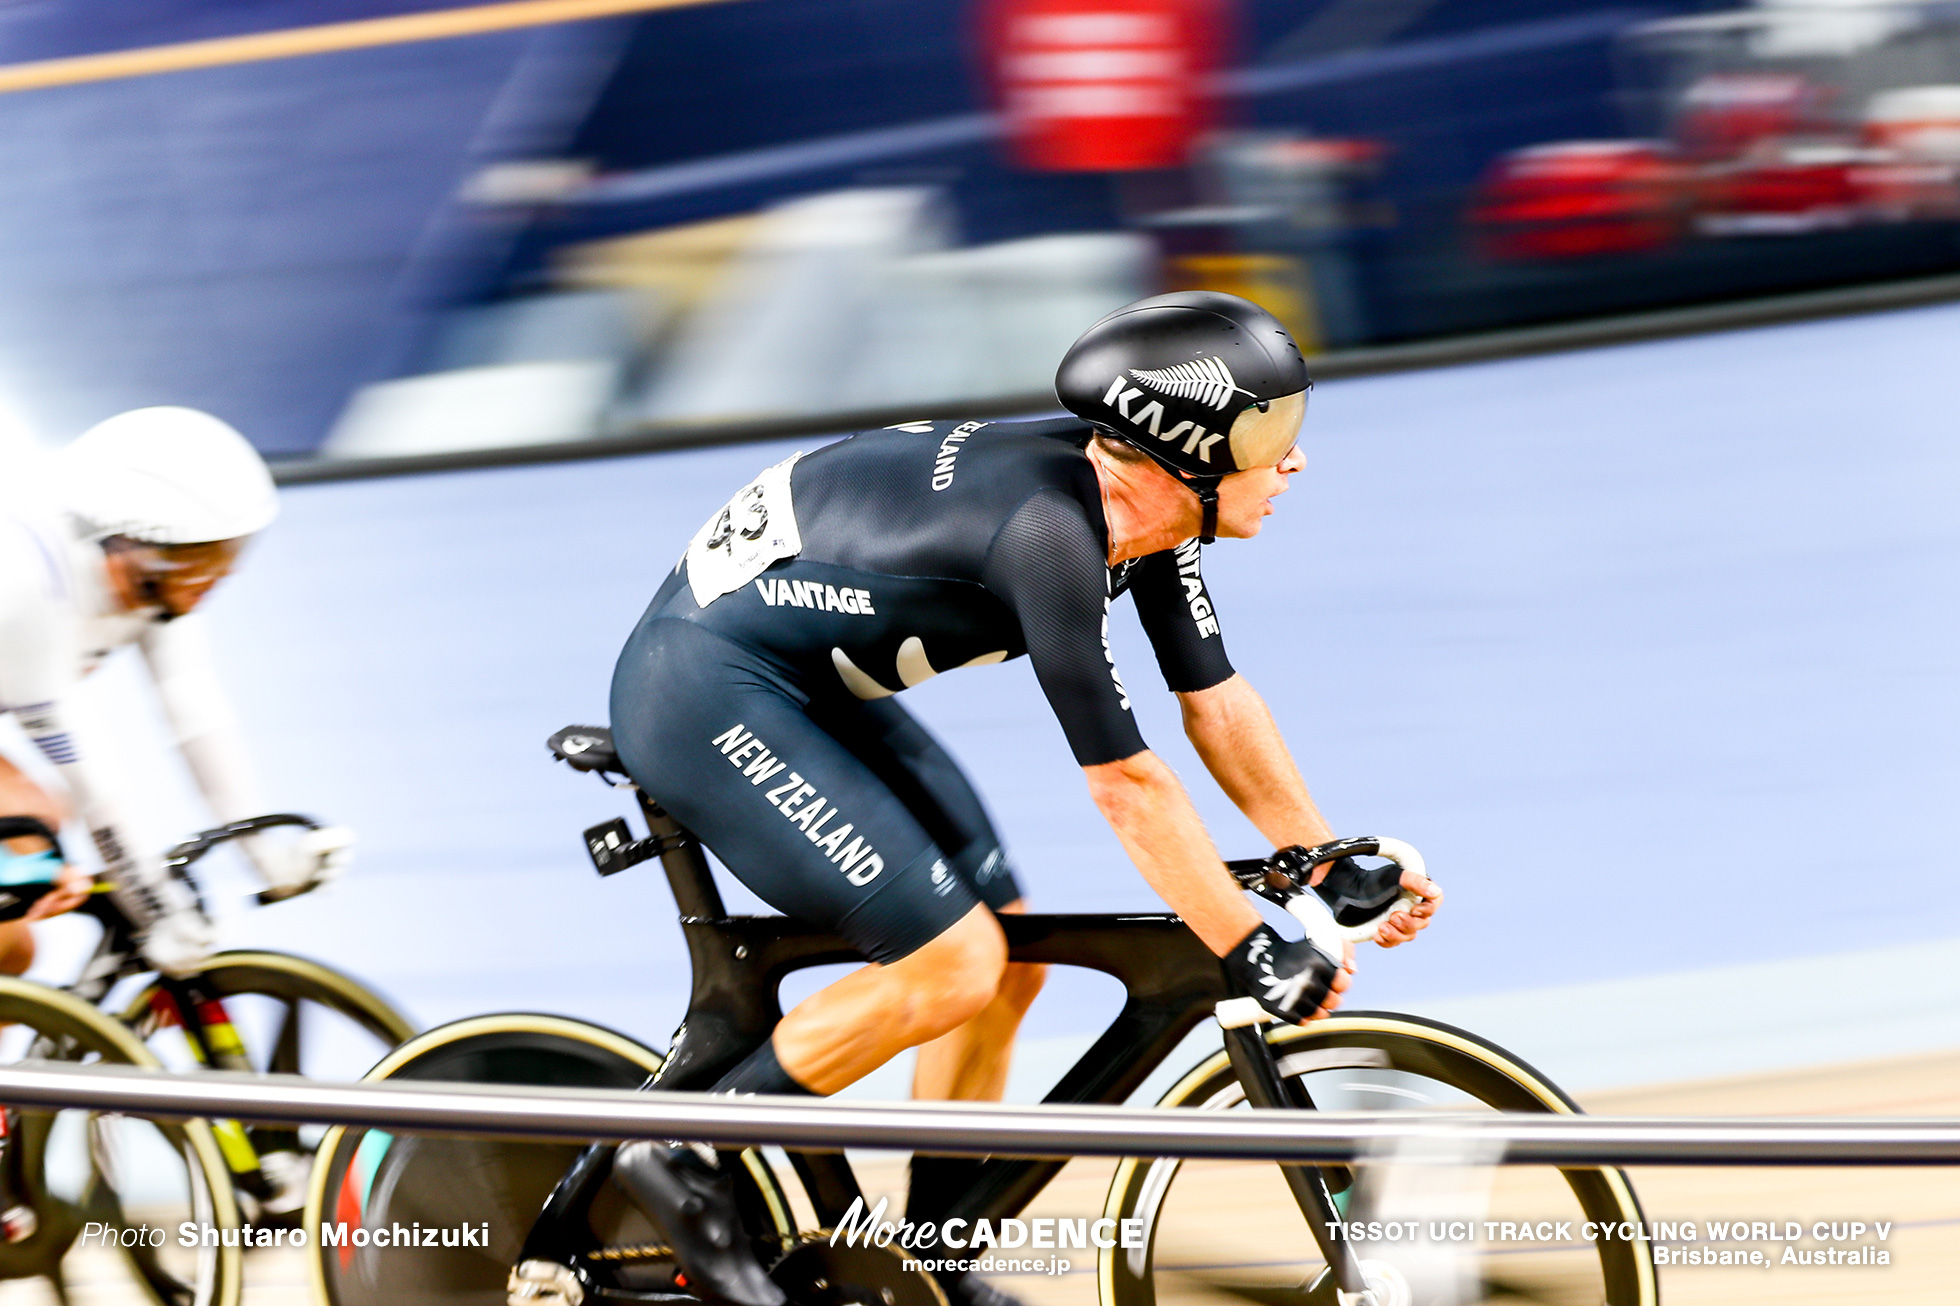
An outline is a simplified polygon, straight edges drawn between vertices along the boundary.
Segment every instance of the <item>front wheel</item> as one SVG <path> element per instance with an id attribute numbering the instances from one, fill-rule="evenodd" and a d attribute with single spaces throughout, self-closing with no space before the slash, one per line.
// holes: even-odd
<path id="1" fill-rule="evenodd" d="M 205 1037 L 224 1058 L 216 1068 L 352 1080 L 414 1034 L 414 1025 L 387 1000 L 349 975 L 301 957 L 270 951 L 240 950 L 218 953 L 200 970 L 193 983 L 219 1003 L 198 1013 Z M 249 1222 L 297 1229 L 318 1130 L 217 1120 L 211 1123 Z M 168 1068 L 184 1070 L 211 1068 L 184 1029 L 183 1018 L 163 984 L 153 983 L 141 990 L 122 1012 L 121 1019 Z"/>
<path id="2" fill-rule="evenodd" d="M 196 980 L 229 1005 L 236 1001 L 242 1009 L 229 1013 L 250 1059 L 264 1072 L 351 1079 L 366 1071 L 385 1053 L 415 1035 L 414 1024 L 382 996 L 347 974 L 302 957 L 270 951 L 236 950 L 215 954 L 199 972 Z M 148 1042 L 177 1024 L 158 1002 L 159 986 L 151 983 L 126 1006 L 121 1019 Z"/>
<path id="3" fill-rule="evenodd" d="M 52 1112 L 15 1110 L 6 1159 L 15 1197 L 34 1209 L 37 1229 L 20 1242 L 0 1245 L 0 1279 L 46 1277 L 65 1302 L 64 1263 L 71 1254 L 119 1259 L 140 1298 L 162 1306 L 237 1306 L 242 1286 L 240 1216 L 225 1163 L 210 1127 L 200 1119 L 173 1123 L 109 1113 Z M 116 1020 L 67 993 L 25 980 L 0 977 L 0 1063 L 48 1061 L 161 1068 L 149 1050 Z"/>
<path id="4" fill-rule="evenodd" d="M 1104 1215 L 1141 1224 L 1139 1245 L 1101 1249 L 1097 1258 L 1102 1306 L 1193 1306 L 1200 1301 L 1253 1300 L 1273 1306 L 1331 1301 L 1322 1259 L 1278 1167 L 1271 1163 L 1125 1159 L 1116 1169 Z M 1451 1276 L 1477 1295 L 1467 1298 L 1617 1306 L 1656 1306 L 1658 1293 L 1651 1247 L 1644 1239 L 1640 1206 L 1625 1175 L 1616 1169 L 1505 1166 L 1490 1176 L 1490 1191 L 1473 1197 L 1481 1213 L 1448 1229 L 1443 1243 L 1377 1242 L 1359 1250 L 1372 1279 L 1417 1282 Z M 1281 1074 L 1321 1109 L 1577 1113 L 1578 1107 L 1544 1076 L 1493 1044 L 1438 1022 L 1385 1013 L 1359 1012 L 1267 1032 Z M 1412 1219 L 1448 1214 L 1424 1203 L 1448 1200 L 1435 1190 L 1463 1179 L 1462 1166 L 1437 1168 L 1411 1182 L 1421 1168 L 1390 1163 L 1362 1167 L 1350 1202 L 1382 1202 L 1366 1212 L 1349 1205 L 1349 1218 Z M 1209 1110 L 1244 1108 L 1244 1092 L 1222 1050 L 1193 1069 L 1158 1104 Z M 1487 1219 L 1554 1236 L 1484 1244 L 1476 1235 Z M 1590 1242 L 1578 1235 L 1586 1221 L 1636 1235 Z"/>
<path id="5" fill-rule="evenodd" d="M 547 1198 L 584 1147 L 574 1142 L 530 1142 L 478 1137 L 409 1137 L 374 1129 L 335 1127 L 323 1138 L 317 1156 L 304 1224 L 320 1234 L 307 1251 L 316 1301 L 323 1306 L 398 1306 L 412 1301 L 446 1306 L 506 1306 L 510 1274 Z M 661 1067 L 661 1055 L 621 1034 L 579 1021 L 544 1015 L 514 1014 L 470 1018 L 432 1030 L 395 1049 L 366 1078 L 589 1088 L 638 1088 Z M 646 1219 L 609 1183 L 573 1219 L 585 1259 L 619 1273 L 671 1278 L 671 1260 Z M 794 1240 L 795 1230 L 788 1203 L 759 1153 L 745 1152 L 736 1190 L 750 1224 L 775 1254 Z M 436 1239 L 407 1254 L 372 1237 L 390 1238 L 395 1227 L 433 1231 Z"/>

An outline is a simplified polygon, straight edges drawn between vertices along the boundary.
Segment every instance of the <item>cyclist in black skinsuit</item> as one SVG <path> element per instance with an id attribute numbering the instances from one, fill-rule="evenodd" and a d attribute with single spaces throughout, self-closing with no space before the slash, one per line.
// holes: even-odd
<path id="1" fill-rule="evenodd" d="M 1197 541 L 1110 568 L 1097 478 L 1082 450 L 1091 428 L 1069 420 L 1019 423 L 923 423 L 850 437 L 764 475 L 790 484 L 801 551 L 771 562 L 757 549 L 748 565 L 704 585 L 694 561 L 741 540 L 743 520 L 763 521 L 750 490 L 705 530 L 655 599 L 620 659 L 611 713 L 621 757 L 683 824 L 700 835 L 762 897 L 791 915 L 833 926 L 877 962 L 895 961 L 940 934 L 982 901 L 1000 909 L 1020 896 L 991 826 L 957 769 L 891 696 L 941 671 L 1028 655 L 1080 766 L 1115 762 L 1145 749 L 1105 643 L 1109 597 L 1131 592 L 1171 689 L 1205 690 L 1233 675 L 1201 576 Z"/>
<path id="2" fill-rule="evenodd" d="M 1297 349 L 1272 317 L 1234 296 L 1187 292 L 1132 304 L 1093 326 L 1063 362 L 1057 392 L 1078 417 L 1048 422 L 920 422 L 858 435 L 765 470 L 698 533 L 631 636 L 615 670 L 611 709 L 615 743 L 629 772 L 761 897 L 787 914 L 836 929 L 874 962 L 800 1004 L 718 1091 L 832 1093 L 907 1047 L 922 1047 L 920 1091 L 950 1096 L 999 1096 L 1011 1036 L 1040 983 L 1031 968 L 1008 965 L 995 911 L 1018 910 L 1020 891 L 982 806 L 953 761 L 891 696 L 940 672 L 1027 655 L 1099 806 L 1146 877 L 1275 1016 L 1300 1021 L 1334 1008 L 1347 979 L 1340 962 L 1266 928 L 1223 868 L 1180 785 L 1142 741 L 1106 641 L 1110 599 L 1131 594 L 1194 744 L 1229 796 L 1278 847 L 1331 840 L 1259 696 L 1233 672 L 1200 567 L 1200 542 L 1253 535 L 1301 461 L 1294 443 L 1310 383 Z M 748 1306 L 776 1306 L 782 1296 L 713 1226 L 727 1217 L 721 1178 L 678 1151 L 638 1143 L 621 1150 L 614 1172 L 669 1235 L 695 1292 Z M 1436 895 L 1424 880 L 1428 904 L 1383 926 L 1380 942 L 1403 942 L 1425 923 Z M 969 1275 L 945 1282 L 956 1302 L 984 1303 L 1002 1296 Z"/>

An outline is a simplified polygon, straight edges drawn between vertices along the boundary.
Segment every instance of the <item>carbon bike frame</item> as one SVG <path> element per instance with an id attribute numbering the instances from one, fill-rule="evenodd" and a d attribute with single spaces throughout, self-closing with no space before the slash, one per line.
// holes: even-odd
<path id="1" fill-rule="evenodd" d="M 658 855 L 667 874 L 693 965 L 689 1008 L 649 1089 L 705 1090 L 770 1036 L 783 1014 L 777 993 L 784 976 L 808 967 L 864 960 L 841 938 L 782 916 L 728 916 L 698 842 L 643 793 L 632 787 L 652 836 L 629 844 L 611 841 L 612 854 L 591 837 L 601 830 L 621 834 L 622 821 L 586 833 L 601 875 Z M 1043 1099 L 1047 1103 L 1118 1104 L 1126 1100 L 1220 1001 L 1232 996 L 1220 960 L 1175 915 L 1001 915 L 1011 961 L 1084 967 L 1111 975 L 1126 988 L 1125 1004 L 1104 1032 Z M 1065 1160 L 932 1158 L 929 1167 L 915 1165 L 910 1218 L 993 1220 L 1018 1214 L 1065 1165 Z M 580 1219 L 608 1177 L 616 1144 L 593 1144 L 576 1159 L 545 1204 L 518 1260 L 541 1259 L 584 1268 L 590 1239 Z M 789 1158 L 822 1226 L 836 1226 L 863 1191 L 842 1152 L 790 1152 Z M 1265 1040 L 1254 1029 L 1227 1031 L 1233 1060 L 1253 1106 L 1313 1107 L 1296 1081 L 1282 1081 Z M 1313 1167 L 1284 1166 L 1310 1226 L 1345 1290 L 1363 1286 L 1346 1244 L 1327 1236 L 1326 1222 L 1337 1217 L 1321 1171 Z"/>
<path id="2" fill-rule="evenodd" d="M 210 1069 L 257 1073 L 238 1041 L 221 994 L 197 973 L 177 978 L 159 973 L 154 981 L 153 1010 L 163 1022 L 181 1028 L 197 1061 Z M 121 981 L 151 970 L 136 941 L 137 927 L 100 880 L 76 913 L 95 918 L 103 931 L 79 978 L 63 988 L 69 993 L 116 1016 L 105 1000 Z M 213 1120 L 235 1186 L 259 1199 L 270 1198 L 275 1190 L 260 1168 L 260 1153 L 269 1149 L 299 1150 L 297 1131 L 282 1127 L 247 1127 L 237 1121 Z M 277 813 L 243 820 L 202 832 L 169 850 L 163 859 L 166 872 L 184 881 L 203 907 L 202 891 L 189 869 L 210 850 L 226 842 L 280 827 L 319 828 L 316 820 L 290 813 Z M 298 1073 L 298 1048 L 282 1042 L 273 1052 L 267 1071 Z"/>

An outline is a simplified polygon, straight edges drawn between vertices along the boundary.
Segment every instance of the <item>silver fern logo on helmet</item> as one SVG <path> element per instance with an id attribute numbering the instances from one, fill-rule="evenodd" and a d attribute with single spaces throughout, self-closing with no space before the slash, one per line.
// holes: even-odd
<path id="1" fill-rule="evenodd" d="M 1197 400 L 1217 409 L 1227 408 L 1234 393 L 1244 394 L 1256 401 L 1257 395 L 1236 385 L 1235 379 L 1221 358 L 1212 356 L 1156 370 L 1130 369 L 1129 374 L 1139 383 L 1157 392 L 1181 398 Z"/>

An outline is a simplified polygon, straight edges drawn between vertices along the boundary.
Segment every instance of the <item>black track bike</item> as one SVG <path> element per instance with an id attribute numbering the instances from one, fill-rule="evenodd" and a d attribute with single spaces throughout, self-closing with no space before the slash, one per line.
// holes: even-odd
<path id="1" fill-rule="evenodd" d="M 378 1129 L 337 1128 L 321 1142 L 306 1224 L 345 1231 L 340 1246 L 321 1241 L 308 1253 L 320 1306 L 574 1306 L 598 1302 L 695 1303 L 676 1288 L 674 1261 L 649 1222 L 608 1179 L 615 1146 L 395 1135 Z M 386 1057 L 369 1078 L 684 1090 L 703 1090 L 768 1037 L 781 1015 L 778 986 L 791 971 L 862 958 L 841 939 L 782 916 L 729 916 L 698 842 L 624 776 L 606 729 L 570 726 L 549 740 L 556 758 L 634 792 L 650 835 L 636 839 L 620 818 L 585 831 L 588 853 L 603 876 L 658 856 L 670 880 L 693 965 L 693 992 L 685 1018 L 665 1055 L 613 1031 L 552 1015 L 506 1014 L 465 1019 L 418 1036 Z M 1391 1246 L 1342 1243 L 1327 1228 L 1375 1169 L 1243 1163 L 1136 1158 L 1117 1163 L 1101 1218 L 1135 1222 L 1129 1245 L 1089 1247 L 1102 1306 L 1151 1306 L 1226 1296 L 1265 1304 L 1409 1306 L 1410 1290 Z M 1416 1016 L 1348 1011 L 1296 1028 L 1220 1019 L 1226 1046 L 1183 1076 L 1158 1105 L 1210 1110 L 1338 1108 L 1575 1113 L 1573 1101 L 1523 1061 L 1470 1033 Z M 1175 915 L 1028 915 L 1002 916 L 1012 961 L 1086 967 L 1115 976 L 1127 994 L 1113 1022 L 1045 1097 L 1050 1103 L 1124 1103 L 1193 1029 L 1221 1010 L 1246 1011 L 1217 960 Z M 831 1242 L 862 1192 L 843 1153 L 741 1151 L 736 1194 L 757 1255 L 798 1306 L 944 1306 L 932 1277 L 901 1266 L 901 1250 Z M 1492 1299 L 1653 1306 L 1659 1296 L 1633 1190 L 1618 1169 L 1503 1167 L 1478 1206 L 1490 1219 L 1556 1226 L 1631 1225 L 1636 1238 L 1491 1247 L 1475 1258 L 1474 1289 Z M 923 1170 L 915 1160 L 913 1200 L 936 1219 L 999 1220 L 1019 1214 L 1066 1164 L 1059 1160 L 934 1158 Z M 396 1226 L 484 1231 L 483 1245 L 376 1247 L 362 1233 Z M 1233 864 L 1243 884 L 1279 902 L 1308 891 L 1258 861 Z M 1384 840 L 1348 840 L 1312 851 L 1316 861 L 1374 854 Z"/>

